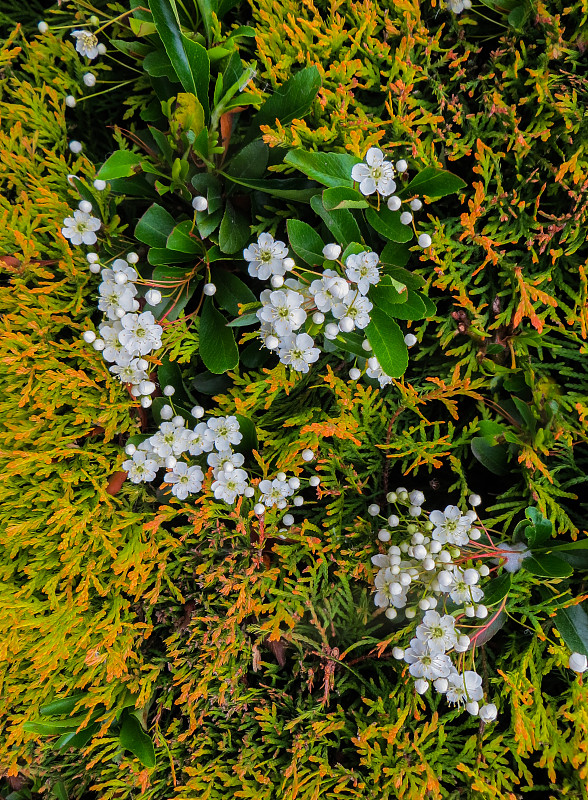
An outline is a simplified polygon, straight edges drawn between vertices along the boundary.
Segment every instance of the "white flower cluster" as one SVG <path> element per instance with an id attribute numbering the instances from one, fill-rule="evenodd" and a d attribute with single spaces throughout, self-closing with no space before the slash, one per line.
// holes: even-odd
<path id="1" fill-rule="evenodd" d="M 294 260 L 288 257 L 288 250 L 284 242 L 274 240 L 270 234 L 262 233 L 256 242 L 243 251 L 244 258 L 249 261 L 249 274 L 262 279 L 270 278 L 274 290 L 262 290 L 260 298 L 263 307 L 256 312 L 261 324 L 260 335 L 266 347 L 277 352 L 280 361 L 306 374 L 311 364 L 318 360 L 320 351 L 311 335 L 301 329 L 312 324 L 314 331 L 323 333 L 326 339 L 333 340 L 340 334 L 365 329 L 369 323 L 373 305 L 367 296 L 371 286 L 378 284 L 380 280 L 379 257 L 375 252 L 365 251 L 347 256 L 344 264 L 338 260 L 343 249 L 336 243 L 327 244 L 322 250 L 327 262 L 340 265 L 340 272 L 328 266 L 315 280 L 305 280 L 304 269 L 300 279 L 282 277 L 296 266 Z M 383 372 L 376 358 L 372 357 L 368 363 L 367 375 L 379 380 L 382 387 L 392 380 Z"/>
<path id="2" fill-rule="evenodd" d="M 72 245 L 92 245 L 96 243 L 97 239 L 96 231 L 100 229 L 101 223 L 98 218 L 91 216 L 92 205 L 89 201 L 83 200 L 79 204 L 78 210 L 74 211 L 73 217 L 66 217 L 63 222 L 63 226 L 61 230 L 62 235 L 69 240 Z"/>
<path id="3" fill-rule="evenodd" d="M 143 357 L 161 348 L 162 328 L 149 310 L 139 314 L 140 307 L 135 284 L 139 277 L 134 265 L 138 260 L 137 254 L 129 253 L 126 259 L 118 258 L 108 267 L 101 268 L 96 253 L 89 253 L 90 267 L 99 267 L 102 280 L 98 288 L 99 298 L 98 307 L 104 314 L 106 319 L 99 324 L 99 337 L 92 331 L 86 331 L 83 335 L 84 341 L 102 353 L 104 359 L 112 365 L 108 368 L 122 383 L 129 384 L 132 396 L 140 398 L 141 406 L 148 408 L 151 404 L 151 397 L 157 386 L 148 377 L 149 362 Z M 158 293 L 152 293 L 148 299 L 159 302 Z"/>
<path id="4" fill-rule="evenodd" d="M 409 672 L 415 679 L 415 690 L 423 695 L 431 685 L 452 704 L 465 707 L 469 713 L 489 722 L 496 718 L 497 710 L 494 704 L 479 705 L 483 698 L 482 679 L 474 670 L 465 669 L 463 653 L 471 647 L 471 637 L 459 630 L 458 622 L 465 618 L 486 619 L 489 610 L 480 603 L 484 594 L 479 584 L 480 578 L 488 576 L 490 571 L 484 563 L 474 567 L 471 555 L 462 553 L 461 548 L 476 540 L 481 533 L 471 525 L 477 516 L 474 510 L 462 515 L 456 506 L 447 506 L 444 511 L 436 510 L 431 512 L 427 521 L 415 521 L 422 515 L 423 493 L 400 488 L 388 494 L 387 501 L 397 505 L 397 513 L 387 518 L 387 526 L 378 532 L 379 541 L 389 542 L 395 532 L 403 531 L 407 537 L 389 548 L 387 554 L 373 555 L 372 562 L 378 569 L 375 578 L 375 605 L 386 610 L 386 617 L 395 619 L 402 608 L 407 619 L 414 619 L 420 611 L 423 616 L 407 649 L 395 647 L 392 654 L 409 665 Z M 374 516 L 380 513 L 380 508 L 374 504 L 367 510 Z M 457 608 L 450 613 L 446 611 L 448 600 Z M 477 503 L 478 497 L 473 495 L 470 502 Z M 441 611 L 436 610 L 441 601 L 443 607 Z M 457 655 L 455 664 L 451 654 Z"/>

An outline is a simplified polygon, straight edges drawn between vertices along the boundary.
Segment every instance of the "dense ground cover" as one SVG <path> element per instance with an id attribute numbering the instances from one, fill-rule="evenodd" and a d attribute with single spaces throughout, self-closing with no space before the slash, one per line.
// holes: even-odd
<path id="1" fill-rule="evenodd" d="M 570 650 L 588 655 L 588 620 L 584 613 L 586 420 L 586 10 L 581 3 L 473 7 L 462 12 L 416 3 L 177 3 L 155 1 L 129 15 L 127 6 L 77 2 L 47 12 L 48 30 L 36 31 L 40 12 L 2 8 L 2 24 L 25 23 L 6 38 L 1 56 L 2 334 L 4 498 L 2 513 L 2 739 L 3 796 L 206 798 L 442 798 L 586 797 L 587 694 L 581 678 L 568 668 Z M 443 691 L 417 685 L 401 655 L 426 610 L 413 600 L 393 611 L 375 575 L 390 545 L 403 544 L 427 518 L 388 494 L 402 485 L 427 512 L 454 504 L 464 521 L 469 497 L 492 538 L 483 553 L 466 534 L 459 563 L 478 571 L 488 614 L 470 617 L 476 657 L 457 660 L 481 674 L 485 703 L 497 705 L 497 721 L 449 705 Z M 175 415 L 182 430 L 219 418 L 236 418 L 241 434 L 228 472 L 193 447 L 194 482 L 184 496 L 177 490 L 182 447 L 154 453 L 145 443 Z M 116 304 L 97 306 L 115 280 L 109 269 L 127 272 L 116 298 L 129 318 L 152 309 L 155 320 L 144 374 L 121 384 L 106 351 L 93 346 L 116 321 Z M 344 319 L 308 288 L 327 268 L 348 277 L 370 304 L 368 325 L 331 334 L 324 326 Z M 286 329 L 257 331 L 260 290 L 304 294 L 307 356 L 293 356 Z M 285 244 L 272 268 L 278 278 L 285 255 L 297 262 L 296 284 L 262 281 L 251 249 L 264 232 Z M 398 189 L 360 190 L 351 173 L 376 146 L 393 165 Z M 77 244 L 66 220 L 76 210 L 96 218 L 98 240 Z M 364 286 L 346 270 L 365 251 L 379 254 L 379 273 Z M 95 31 L 119 16 L 97 34 L 107 51 L 87 59 L 70 30 Z M 534 548 L 534 555 L 511 573 L 499 541 Z M 414 233 L 386 203 L 396 191 L 406 212 L 413 196 Z M 159 480 L 140 481 L 141 449 L 151 455 Z M 227 481 L 243 468 L 243 487 L 232 496 Z M 278 481 L 278 503 L 261 481 Z M 457 601 L 446 609 L 467 624 Z M 81 155 L 67 146 L 81 140 Z"/>

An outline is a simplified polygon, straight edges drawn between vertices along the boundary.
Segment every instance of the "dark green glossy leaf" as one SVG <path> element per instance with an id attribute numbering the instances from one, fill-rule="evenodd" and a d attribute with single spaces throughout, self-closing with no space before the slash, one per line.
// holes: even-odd
<path id="1" fill-rule="evenodd" d="M 558 610 L 555 617 L 555 624 L 564 641 L 571 651 L 575 652 L 588 656 L 588 615 L 582 606 L 580 604 L 567 608 Z"/>
<path id="2" fill-rule="evenodd" d="M 565 551 L 577 551 L 588 550 L 588 536 L 575 542 L 564 543 L 557 545 L 554 543 L 553 549 L 558 552 Z"/>
<path id="3" fill-rule="evenodd" d="M 413 237 L 413 230 L 411 225 L 403 225 L 400 221 L 400 211 L 390 211 L 386 205 L 383 203 L 379 211 L 369 208 L 365 213 L 367 222 L 379 233 L 384 237 L 392 242 L 403 243 L 410 241 Z"/>
<path id="4" fill-rule="evenodd" d="M 259 179 L 264 175 L 267 165 L 269 157 L 269 149 L 262 139 L 256 139 L 240 150 L 231 160 L 226 170 L 227 174 L 231 176 L 242 180 L 247 179 Z"/>
<path id="5" fill-rule="evenodd" d="M 324 246 L 324 242 L 318 233 L 308 224 L 299 220 L 289 219 L 287 222 L 287 231 L 290 244 L 295 253 L 307 263 L 312 266 L 322 265 L 325 259 L 322 251 Z"/>
<path id="6" fill-rule="evenodd" d="M 426 314 L 426 307 L 420 295 L 412 290 L 408 290 L 402 294 L 406 294 L 405 301 L 400 304 L 397 303 L 390 306 L 386 306 L 386 313 L 396 318 L 406 320 L 419 320 L 425 318 Z M 374 302 L 379 302 L 379 295 L 375 294 Z M 370 292 L 370 300 L 372 297 L 372 292 Z"/>
<path id="7" fill-rule="evenodd" d="M 167 242 L 167 248 L 171 250 L 178 251 L 193 255 L 202 253 L 202 247 L 197 238 L 194 237 L 193 230 L 193 224 L 192 220 L 186 220 L 176 225 L 168 237 Z"/>
<path id="8" fill-rule="evenodd" d="M 205 239 L 213 233 L 218 228 L 222 221 L 224 214 L 224 209 L 221 208 L 211 213 L 205 212 L 198 212 L 196 215 L 196 221 L 198 232 L 201 238 Z"/>
<path id="9" fill-rule="evenodd" d="M 466 187 L 466 183 L 462 179 L 450 172 L 432 167 L 427 167 L 417 174 L 403 191 L 402 195 L 411 195 L 416 193 L 433 198 L 438 198 L 455 193 Z"/>
<path id="10" fill-rule="evenodd" d="M 362 344 L 365 338 L 363 334 L 355 332 L 345 333 L 340 332 L 337 336 L 335 342 L 345 351 L 364 359 L 368 358 L 371 354 L 363 349 Z"/>
<path id="11" fill-rule="evenodd" d="M 325 209 L 320 195 L 314 195 L 311 199 L 311 207 L 323 220 L 326 226 L 334 238 L 334 240 L 345 248 L 351 243 L 361 241 L 361 233 L 357 223 L 352 213 L 349 209 L 343 209 L 328 211 Z"/>
<path id="12" fill-rule="evenodd" d="M 369 294 L 370 301 L 381 308 L 388 313 L 386 310 L 389 305 L 403 304 L 407 301 L 409 294 L 405 285 L 394 280 L 391 276 L 383 275 L 379 283 L 371 288 Z"/>
<path id="13" fill-rule="evenodd" d="M 176 320 L 191 297 L 201 279 L 200 277 L 192 277 L 189 284 L 180 287 L 178 282 L 184 282 L 186 275 L 186 269 L 169 266 L 157 266 L 153 271 L 152 280 L 162 284 L 158 288 L 162 295 L 162 300 L 157 306 L 147 306 L 146 309 L 152 312 L 156 320 L 160 320 L 164 317 L 168 320 Z"/>
<path id="14" fill-rule="evenodd" d="M 521 566 L 531 574 L 539 577 L 558 578 L 562 578 L 569 577 L 573 571 L 571 565 L 554 555 L 548 554 L 542 555 L 530 556 L 524 559 Z"/>
<path id="15" fill-rule="evenodd" d="M 275 119 L 279 119 L 282 125 L 286 125 L 294 119 L 300 119 L 307 114 L 321 85 L 321 80 L 319 72 L 316 66 L 309 66 L 292 75 L 285 83 L 271 94 L 253 118 L 251 125 L 252 130 L 255 136 L 259 136 L 259 129 L 261 125 L 275 125 Z"/>
<path id="16" fill-rule="evenodd" d="M 228 323 L 228 327 L 236 328 L 237 327 L 244 327 L 256 324 L 259 325 L 260 321 L 256 314 L 245 314 L 235 319 Z"/>
<path id="17" fill-rule="evenodd" d="M 218 4 L 217 0 L 197 0 L 197 4 L 200 11 L 202 21 L 204 25 L 207 41 L 209 45 L 212 40 L 212 27 L 214 23 L 214 19 L 213 14 L 216 15 L 218 11 Z"/>
<path id="18" fill-rule="evenodd" d="M 171 250 L 167 248 L 161 248 L 151 247 L 148 252 L 148 262 L 154 266 L 160 266 L 185 263 L 187 262 L 194 261 L 195 255 L 175 250 Z"/>
<path id="19" fill-rule="evenodd" d="M 174 404 L 178 403 L 186 407 L 190 407 L 194 405 L 193 398 L 190 397 L 184 385 L 181 370 L 178 364 L 169 360 L 166 355 L 161 358 L 162 363 L 157 369 L 157 373 L 159 385 L 162 390 L 166 385 L 171 385 L 175 388 L 175 392 L 171 398 Z"/>
<path id="20" fill-rule="evenodd" d="M 175 222 L 172 216 L 162 207 L 155 203 L 150 206 L 137 223 L 135 230 L 135 237 L 140 241 L 153 247 L 160 248 L 166 248 L 167 239 L 174 227 Z"/>
<path id="21" fill-rule="evenodd" d="M 313 196 L 320 193 L 320 189 L 316 188 L 302 188 L 300 179 L 296 178 L 288 178 L 276 180 L 268 179 L 244 179 L 225 173 L 225 176 L 234 183 L 251 189 L 260 191 L 272 196 L 292 201 L 308 203 Z"/>
<path id="22" fill-rule="evenodd" d="M 483 437 L 473 437 L 470 443 L 471 449 L 474 456 L 479 461 L 492 473 L 498 475 L 504 475 L 508 471 L 507 462 L 507 451 L 505 445 L 492 445 Z"/>
<path id="23" fill-rule="evenodd" d="M 136 153 L 126 150 L 119 150 L 111 155 L 102 166 L 97 174 L 97 179 L 108 180 L 126 177 L 133 175 L 141 162 L 141 156 Z"/>
<path id="24" fill-rule="evenodd" d="M 536 507 L 528 507 L 525 512 L 527 518 L 531 521 L 532 525 L 526 529 L 526 535 L 530 548 L 537 548 L 550 539 L 552 534 L 552 523 L 544 517 Z"/>
<path id="25" fill-rule="evenodd" d="M 375 306 L 370 313 L 371 321 L 364 331 L 372 347 L 373 355 L 375 355 L 383 371 L 391 377 L 399 377 L 404 374 L 408 365 L 408 352 L 401 329 L 393 319 L 379 307 Z"/>
<path id="26" fill-rule="evenodd" d="M 201 314 L 199 332 L 200 339 L 199 350 L 203 363 L 210 372 L 220 374 L 237 366 L 239 358 L 238 350 L 232 330 L 227 325 L 227 319 L 215 308 L 211 298 L 206 296 Z"/>
<path id="27" fill-rule="evenodd" d="M 72 713 L 77 703 L 82 699 L 87 696 L 87 692 L 79 692 L 81 693 L 76 693 L 66 698 L 55 700 L 39 709 L 42 716 L 61 715 L 68 715 Z"/>
<path id="28" fill-rule="evenodd" d="M 178 77 L 170 58 L 164 50 L 153 50 L 143 60 L 142 64 L 144 69 L 150 76 L 158 78 L 165 77 L 174 82 L 178 80 Z"/>
<path id="29" fill-rule="evenodd" d="M 356 189 L 344 187 L 334 187 L 323 190 L 322 196 L 325 209 L 329 211 L 344 208 L 368 208 L 369 206 L 365 199 Z"/>
<path id="30" fill-rule="evenodd" d="M 253 293 L 249 288 L 240 278 L 224 269 L 216 268 L 212 271 L 211 278 L 212 282 L 216 285 L 217 289 L 214 297 L 219 306 L 234 316 L 239 315 L 239 304 L 255 303 L 257 299 Z"/>
<path id="31" fill-rule="evenodd" d="M 73 732 L 69 733 L 64 733 L 55 743 L 54 747 L 59 750 L 65 748 L 83 748 L 97 732 L 100 728 L 100 723 L 94 723 L 83 729 L 77 733 Z"/>
<path id="32" fill-rule="evenodd" d="M 494 606 L 501 602 L 508 593 L 510 591 L 512 579 L 510 573 L 505 572 L 500 576 L 495 578 L 488 583 L 484 588 L 484 594 L 483 603 L 487 606 Z"/>
<path id="33" fill-rule="evenodd" d="M 150 737 L 143 729 L 139 721 L 135 715 L 125 710 L 122 717 L 121 731 L 119 735 L 121 746 L 132 753 L 139 760 L 143 766 L 150 768 L 154 767 L 156 763 L 155 749 L 152 741 Z"/>
<path id="34" fill-rule="evenodd" d="M 258 440 L 255 426 L 251 419 L 245 416 L 237 414 L 236 417 L 239 423 L 239 429 L 243 436 L 241 442 L 234 447 L 239 453 L 248 454 L 254 449 L 258 449 Z"/>
<path id="35" fill-rule="evenodd" d="M 398 242 L 388 242 L 385 246 L 380 255 L 380 260 L 382 264 L 391 265 L 402 268 L 406 266 L 410 258 L 411 254 L 410 248 L 406 243 Z M 419 288 L 424 284 L 424 280 L 418 276 L 412 276 L 419 281 L 419 286 L 408 288 Z"/>
<path id="36" fill-rule="evenodd" d="M 223 253 L 231 254 L 243 249 L 250 237 L 250 225 L 248 217 L 236 210 L 231 202 L 227 201 L 224 214 L 220 225 L 218 245 Z"/>
<path id="37" fill-rule="evenodd" d="M 228 389 L 231 384 L 231 380 L 227 375 L 221 374 L 214 374 L 209 371 L 205 371 L 196 375 L 193 379 L 192 386 L 195 391 L 201 394 L 212 396 L 223 393 Z"/>
<path id="38" fill-rule="evenodd" d="M 344 187 L 353 188 L 353 181 L 351 177 L 351 173 L 353 166 L 362 160 L 348 154 L 315 152 L 311 152 L 303 150 L 290 150 L 283 161 L 295 167 L 312 179 L 328 187 Z"/>

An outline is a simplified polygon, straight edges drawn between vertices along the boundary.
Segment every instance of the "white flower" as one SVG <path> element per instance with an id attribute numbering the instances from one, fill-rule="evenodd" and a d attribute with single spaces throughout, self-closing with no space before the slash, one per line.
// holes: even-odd
<path id="1" fill-rule="evenodd" d="M 444 652 L 452 648 L 457 642 L 457 635 L 455 629 L 455 621 L 453 616 L 447 614 L 441 617 L 439 613 L 435 611 L 427 611 L 423 617 L 423 622 L 417 626 L 416 633 L 417 639 L 427 643 L 432 652 Z"/>
<path id="2" fill-rule="evenodd" d="M 218 472 L 217 479 L 213 482 L 211 487 L 214 493 L 215 498 L 223 500 L 229 504 L 235 503 L 236 497 L 243 494 L 247 486 L 247 473 L 242 469 L 236 469 L 227 473 L 222 470 Z"/>
<path id="3" fill-rule="evenodd" d="M 114 261 L 111 266 L 111 269 L 104 269 L 102 272 L 102 276 L 103 280 L 107 279 L 110 280 L 110 273 L 112 273 L 112 280 L 115 280 L 116 273 L 123 273 L 131 283 L 135 281 L 139 278 L 137 271 L 124 259 L 120 258 Z"/>
<path id="4" fill-rule="evenodd" d="M 152 313 L 148 311 L 140 314 L 125 314 L 121 321 L 123 329 L 119 335 L 120 340 L 127 350 L 133 354 L 144 355 L 152 351 L 161 347 L 161 341 L 162 327 L 156 323 Z"/>
<path id="5" fill-rule="evenodd" d="M 126 312 L 131 312 L 133 309 L 133 302 L 136 291 L 135 287 L 131 284 L 118 285 L 118 284 L 104 281 L 99 285 L 98 289 L 100 296 L 98 303 L 98 308 L 106 314 L 110 320 L 114 321 L 119 319 L 117 311 L 120 307 Z"/>
<path id="6" fill-rule="evenodd" d="M 273 237 L 268 233 L 263 233 L 259 235 L 257 244 L 252 244 L 243 251 L 243 255 L 244 259 L 250 262 L 248 269 L 250 275 L 256 277 L 261 280 L 266 280 L 273 275 L 278 275 L 283 276 L 286 272 L 286 268 L 284 264 L 284 260 L 288 255 L 288 249 L 283 241 L 274 241 Z"/>
<path id="7" fill-rule="evenodd" d="M 377 607 L 386 607 L 390 605 L 399 608 L 405 608 L 407 600 L 407 587 L 403 587 L 397 580 L 398 576 L 393 574 L 390 569 L 382 569 L 375 575 L 374 584 L 377 591 L 374 597 L 374 602 Z"/>
<path id="8" fill-rule="evenodd" d="M 239 422 L 235 416 L 217 417 L 209 419 L 207 424 L 208 430 L 206 434 L 207 438 L 214 443 L 214 447 L 219 451 L 230 449 L 230 445 L 234 445 L 239 444 L 243 437 L 239 430 Z"/>
<path id="9" fill-rule="evenodd" d="M 234 468 L 241 467 L 244 462 L 244 456 L 240 453 L 235 453 L 229 449 L 223 449 L 217 453 L 211 452 L 207 458 L 207 462 L 215 470 L 220 469 L 224 471 L 226 464 L 230 464 Z"/>
<path id="10" fill-rule="evenodd" d="M 359 182 L 359 189 L 362 194 L 366 195 L 370 195 L 376 192 L 385 197 L 393 193 L 396 189 L 396 185 L 393 179 L 395 174 L 393 164 L 384 160 L 384 155 L 380 149 L 373 147 L 368 150 L 365 159 L 367 163 L 362 163 L 354 165 L 351 174 L 352 179 Z"/>
<path id="11" fill-rule="evenodd" d="M 280 361 L 285 364 L 290 365 L 296 370 L 305 373 L 309 372 L 309 365 L 317 361 L 320 355 L 320 350 L 314 346 L 314 341 L 308 334 L 304 333 L 297 335 L 293 334 L 282 339 L 280 343 L 279 354 Z"/>
<path id="12" fill-rule="evenodd" d="M 189 444 L 188 451 L 189 449 L 190 454 L 195 456 L 200 455 L 204 452 L 208 452 L 212 450 L 214 446 L 214 440 L 208 435 L 210 432 L 207 424 L 204 422 L 197 424 L 194 430 L 190 431 Z"/>
<path id="13" fill-rule="evenodd" d="M 76 48 L 77 52 L 91 60 L 97 57 L 99 53 L 97 36 L 86 30 L 74 30 L 71 34 L 76 40 Z"/>
<path id="14" fill-rule="evenodd" d="M 167 473 L 164 478 L 164 482 L 172 483 L 172 492 L 179 500 L 185 500 L 189 494 L 194 494 L 201 490 L 204 477 L 202 470 L 199 466 L 188 467 L 186 463 L 182 461 L 178 461 L 171 472 Z"/>
<path id="15" fill-rule="evenodd" d="M 501 559 L 494 559 L 495 563 L 502 562 L 505 570 L 510 573 L 514 573 L 521 568 L 523 560 L 530 555 L 530 551 L 522 541 L 512 545 L 504 543 L 497 544 L 497 548 L 501 551 Z"/>
<path id="16" fill-rule="evenodd" d="M 446 693 L 447 702 L 459 705 L 481 700 L 483 696 L 482 677 L 475 672 L 467 669 L 462 675 L 456 670 L 448 675 L 449 686 Z"/>
<path id="17" fill-rule="evenodd" d="M 444 544 L 451 544 L 459 546 L 465 545 L 469 542 L 468 532 L 471 527 L 471 521 L 467 516 L 462 516 L 458 506 L 448 505 L 443 512 L 436 510 L 432 511 L 429 516 L 429 520 L 436 526 L 432 533 L 432 538 Z"/>
<path id="18" fill-rule="evenodd" d="M 304 295 L 288 289 L 285 291 L 281 290 L 270 292 L 269 299 L 270 304 L 257 311 L 258 318 L 263 322 L 271 323 L 277 336 L 286 336 L 299 328 L 304 322 L 307 316 L 305 311 L 300 307 L 304 300 Z"/>
<path id="19" fill-rule="evenodd" d="M 261 481 L 259 485 L 259 489 L 261 493 L 260 502 L 269 508 L 275 505 L 285 507 L 285 498 L 293 494 L 293 490 L 286 481 L 282 481 L 276 478 L 272 481 L 266 479 Z"/>
<path id="20" fill-rule="evenodd" d="M 412 676 L 416 678 L 424 678 L 428 680 L 434 680 L 440 677 L 446 677 L 450 674 L 452 667 L 451 659 L 446 654 L 436 651 L 431 651 L 427 644 L 417 638 L 413 638 L 410 643 L 410 647 L 405 650 L 404 659 L 410 666 L 409 671 Z"/>
<path id="21" fill-rule="evenodd" d="M 380 279 L 380 273 L 378 268 L 379 258 L 375 252 L 365 251 L 361 253 L 349 255 L 346 261 L 346 274 L 349 279 L 357 284 L 359 290 L 362 295 L 366 295 L 370 286 L 379 283 Z"/>
<path id="22" fill-rule="evenodd" d="M 70 240 L 72 245 L 92 245 L 98 240 L 95 231 L 99 230 L 101 226 L 100 220 L 85 212 L 75 210 L 73 217 L 66 217 L 63 222 L 63 226 L 61 232 L 64 237 Z"/>
<path id="23" fill-rule="evenodd" d="M 173 422 L 169 421 L 160 423 L 159 429 L 154 435 L 150 437 L 149 441 L 154 452 L 162 458 L 165 458 L 171 455 L 178 456 L 187 450 L 190 446 L 191 432 L 182 427 L 177 427 Z"/>
<path id="24" fill-rule="evenodd" d="M 392 382 L 392 378 L 385 373 L 381 367 L 378 360 L 374 355 L 368 359 L 366 373 L 370 378 L 378 380 L 382 388 Z"/>
<path id="25" fill-rule="evenodd" d="M 159 467 L 158 461 L 150 458 L 148 453 L 143 450 L 137 449 L 134 453 L 132 459 L 124 461 L 122 465 L 123 470 L 127 471 L 129 479 L 134 483 L 149 482 L 155 479 L 157 471 Z"/>
<path id="26" fill-rule="evenodd" d="M 480 602 L 484 594 L 482 589 L 478 586 L 467 584 L 464 578 L 464 572 L 459 566 L 454 566 L 451 575 L 451 582 L 448 586 L 442 585 L 442 592 L 449 592 L 451 599 L 458 604 L 470 604 Z"/>
<path id="27" fill-rule="evenodd" d="M 309 290 L 315 305 L 321 312 L 326 313 L 329 311 L 349 293 L 350 289 L 349 283 L 335 271 L 327 269 L 325 270 L 321 279 L 314 280 L 311 284 Z"/>
<path id="28" fill-rule="evenodd" d="M 148 379 L 148 375 L 146 371 L 139 368 L 138 364 L 139 360 L 125 352 L 117 357 L 117 363 L 108 369 L 117 376 L 122 383 L 137 384 L 142 381 Z"/>
<path id="29" fill-rule="evenodd" d="M 370 320 L 369 312 L 373 309 L 373 305 L 368 298 L 361 295 L 356 292 L 353 299 L 349 299 L 351 292 L 347 298 L 333 307 L 332 312 L 333 316 L 337 319 L 341 319 L 346 316 L 353 321 L 355 327 L 359 329 L 364 329 L 369 324 Z"/>
<path id="30" fill-rule="evenodd" d="M 102 352 L 103 358 L 109 362 L 118 362 L 120 357 L 124 356 L 128 356 L 124 347 L 118 338 L 118 334 L 122 331 L 122 326 L 118 318 L 109 324 L 103 323 L 99 324 L 100 337 L 105 341 L 105 346 Z"/>

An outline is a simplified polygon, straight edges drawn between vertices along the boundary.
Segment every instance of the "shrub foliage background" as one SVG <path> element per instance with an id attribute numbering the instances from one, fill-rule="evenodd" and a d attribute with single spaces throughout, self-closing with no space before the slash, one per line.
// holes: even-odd
<path id="1" fill-rule="evenodd" d="M 94 178 L 92 162 L 67 154 L 63 96 L 77 86 L 82 70 L 71 43 L 18 30 L 5 41 L 1 56 L 2 319 L 4 500 L 2 512 L 1 711 L 0 765 L 7 776 L 2 793 L 50 792 L 53 796 L 116 798 L 292 798 L 443 798 L 586 797 L 588 694 L 564 667 L 566 649 L 513 627 L 501 631 L 484 650 L 489 691 L 502 708 L 498 724 L 486 727 L 417 696 L 390 655 L 395 629 L 371 612 L 369 556 L 377 549 L 365 507 L 382 489 L 379 479 L 385 454 L 389 482 L 423 489 L 432 504 L 479 489 L 496 524 L 506 530 L 532 500 L 563 535 L 585 529 L 586 445 L 586 298 L 585 10 L 581 4 L 524 6 L 515 28 L 501 11 L 481 7 L 494 26 L 472 13 L 455 20 L 448 12 L 416 3 L 255 3 L 238 7 L 240 22 L 256 24 L 257 90 L 265 93 L 282 84 L 297 66 L 318 65 L 323 84 L 309 117 L 264 131 L 269 145 L 336 149 L 360 156 L 373 144 L 392 144 L 420 165 L 447 166 L 469 185 L 462 196 L 436 202 L 424 229 L 434 238 L 431 258 L 416 249 L 409 267 L 424 278 L 438 315 L 415 328 L 423 340 L 404 380 L 388 391 L 343 381 L 337 369 L 290 378 L 283 367 L 235 372 L 231 389 L 213 400 L 225 412 L 255 417 L 266 466 L 293 469 L 304 446 L 317 448 L 321 485 L 307 522 L 284 542 L 259 536 L 248 515 L 200 498 L 180 517 L 176 506 L 127 481 L 117 493 L 109 480 L 123 463 L 121 444 L 140 428 L 138 414 L 99 356 L 78 338 L 95 306 L 95 284 L 83 256 L 71 251 L 56 225 L 78 200 L 67 173 Z M 23 721 L 37 718 L 40 705 L 76 691 L 86 692 L 77 713 L 101 712 L 94 736 L 83 748 L 54 751 L 51 741 L 23 732 Z M 152 770 L 121 748 L 115 722 L 131 694 L 154 742 L 158 762 Z M 109 229 L 134 249 L 132 213 L 122 204 Z M 78 139 L 91 140 L 83 125 L 114 107 L 87 104 L 76 116 Z M 142 77 L 129 100 L 130 113 L 140 107 L 150 89 Z M 530 623 L 531 597 L 521 589 L 517 617 Z M 101 162 L 109 146 L 107 137 L 96 139 L 94 159 Z"/>

